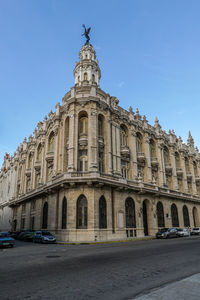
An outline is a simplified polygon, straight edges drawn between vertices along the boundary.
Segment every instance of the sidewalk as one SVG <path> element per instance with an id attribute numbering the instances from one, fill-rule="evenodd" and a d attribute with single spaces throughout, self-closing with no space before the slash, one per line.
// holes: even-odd
<path id="1" fill-rule="evenodd" d="M 145 237 L 140 237 L 136 238 L 138 237 L 128 239 L 112 240 L 96 241 L 92 241 L 76 242 L 69 242 L 57 241 L 57 244 L 68 245 L 83 245 L 100 244 L 115 243 L 132 242 L 146 240 L 152 240 L 156 238 L 153 236 L 147 236 Z"/>
<path id="2" fill-rule="evenodd" d="M 153 290 L 149 293 L 135 298 L 132 298 L 132 300 L 174 300 L 172 299 L 181 300 L 199 300 L 200 298 L 200 273 L 193 275 L 182 280 L 174 283 L 169 284 L 161 288 L 158 288 Z"/>

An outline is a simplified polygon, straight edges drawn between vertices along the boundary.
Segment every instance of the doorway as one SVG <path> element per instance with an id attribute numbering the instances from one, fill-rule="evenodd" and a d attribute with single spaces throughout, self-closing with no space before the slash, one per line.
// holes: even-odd
<path id="1" fill-rule="evenodd" d="M 144 233 L 145 236 L 148 236 L 148 224 L 147 209 L 146 203 L 147 202 L 143 201 L 143 219 Z"/>

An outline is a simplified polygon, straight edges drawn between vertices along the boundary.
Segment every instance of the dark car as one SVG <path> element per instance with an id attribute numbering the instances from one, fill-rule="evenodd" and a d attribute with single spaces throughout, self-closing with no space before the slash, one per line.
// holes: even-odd
<path id="1" fill-rule="evenodd" d="M 7 232 L 0 232 L 0 246 L 3 247 L 14 247 L 15 241 L 12 237 L 9 237 L 9 233 Z"/>
<path id="2" fill-rule="evenodd" d="M 170 238 L 177 237 L 177 229 L 175 228 L 164 228 L 160 229 L 156 234 L 156 238 L 158 239 L 159 238 Z"/>
<path id="3" fill-rule="evenodd" d="M 18 237 L 21 232 L 19 231 L 12 231 L 14 232 L 9 232 L 9 236 L 15 239 L 18 239 Z"/>
<path id="4" fill-rule="evenodd" d="M 29 236 L 34 234 L 34 231 L 29 229 L 23 231 L 18 235 L 18 239 L 24 241 L 26 241 Z"/>
<path id="5" fill-rule="evenodd" d="M 56 239 L 54 235 L 53 236 L 50 232 L 46 231 L 45 231 L 41 230 L 43 231 L 36 231 L 33 237 L 33 242 L 38 243 L 36 242 L 41 243 L 56 243 Z"/>

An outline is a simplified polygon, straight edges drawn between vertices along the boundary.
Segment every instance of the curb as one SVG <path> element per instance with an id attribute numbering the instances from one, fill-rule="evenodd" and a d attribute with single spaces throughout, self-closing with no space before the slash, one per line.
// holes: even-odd
<path id="1" fill-rule="evenodd" d="M 150 240 L 156 239 L 156 238 L 152 236 L 153 237 L 146 237 L 136 238 L 125 240 L 121 240 L 105 241 L 99 241 L 83 242 L 65 242 L 57 241 L 57 244 L 64 245 L 88 245 L 103 244 L 120 243 L 131 242 Z"/>

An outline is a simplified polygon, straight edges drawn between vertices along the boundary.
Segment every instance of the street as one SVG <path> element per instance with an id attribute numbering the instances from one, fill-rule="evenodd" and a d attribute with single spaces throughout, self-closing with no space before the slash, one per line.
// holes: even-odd
<path id="1" fill-rule="evenodd" d="M 11 299 L 79 299 L 114 299 L 127 300 L 146 293 L 155 287 L 160 287 L 200 272 L 200 236 L 194 236 L 187 238 L 181 238 L 162 240 L 154 240 L 88 245 L 48 245 L 28 243 L 16 241 L 16 247 L 12 249 L 0 249 L 0 300 Z"/>

